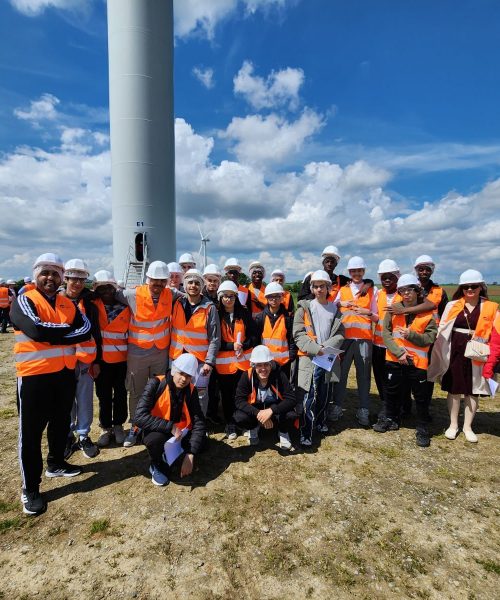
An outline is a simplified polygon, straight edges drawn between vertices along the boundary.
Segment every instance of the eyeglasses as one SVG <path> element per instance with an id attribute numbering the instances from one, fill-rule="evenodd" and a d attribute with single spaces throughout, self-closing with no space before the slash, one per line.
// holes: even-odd
<path id="1" fill-rule="evenodd" d="M 282 294 L 272 294 L 265 297 L 269 300 L 281 300 L 282 298 Z"/>
<path id="2" fill-rule="evenodd" d="M 77 277 L 67 277 L 68 282 L 77 283 L 85 283 L 86 279 L 85 277 L 81 278 Z"/>
<path id="3" fill-rule="evenodd" d="M 476 290 L 481 287 L 479 284 L 465 284 L 461 286 L 462 288 L 462 290 L 468 290 L 468 289 L 472 290 Z"/>
<path id="4" fill-rule="evenodd" d="M 415 288 L 411 287 L 404 287 L 406 288 L 402 288 L 398 289 L 399 294 L 404 295 L 406 295 L 412 293 L 417 293 L 417 291 Z"/>
<path id="5" fill-rule="evenodd" d="M 227 300 L 235 300 L 236 298 L 236 296 L 232 294 L 228 295 L 229 294 L 223 294 L 222 297 L 222 299 Z"/>

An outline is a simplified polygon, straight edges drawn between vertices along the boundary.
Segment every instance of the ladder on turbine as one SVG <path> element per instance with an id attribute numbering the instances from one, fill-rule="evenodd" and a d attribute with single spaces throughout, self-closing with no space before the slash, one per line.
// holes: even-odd
<path id="1" fill-rule="evenodd" d="M 124 282 L 125 288 L 134 288 L 141 285 L 145 282 L 147 267 L 148 269 L 148 246 L 145 239 L 145 235 L 144 234 L 143 253 L 142 261 L 137 260 L 135 248 L 131 245 L 128 252 L 124 277 Z"/>

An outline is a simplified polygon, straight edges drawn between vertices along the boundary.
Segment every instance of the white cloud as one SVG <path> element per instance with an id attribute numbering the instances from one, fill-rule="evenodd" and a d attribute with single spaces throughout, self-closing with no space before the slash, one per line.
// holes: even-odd
<path id="1" fill-rule="evenodd" d="M 214 78 L 214 72 L 212 68 L 208 68 L 204 69 L 199 67 L 194 67 L 192 71 L 193 75 L 199 80 L 202 85 L 208 89 L 212 89 L 215 85 Z"/>
<path id="2" fill-rule="evenodd" d="M 43 12 L 48 8 L 53 8 L 68 11 L 84 11 L 90 0 L 10 0 L 11 5 L 22 13 L 28 16 L 37 16 Z"/>
<path id="3" fill-rule="evenodd" d="M 254 65 L 249 61 L 245 61 L 237 74 L 233 80 L 235 93 L 242 95 L 251 106 L 258 110 L 265 108 L 274 108 L 282 106 L 287 106 L 292 110 L 297 108 L 299 104 L 299 91 L 304 82 L 304 73 L 302 69 L 288 67 L 282 70 L 277 71 L 273 71 L 268 75 L 267 79 L 254 75 Z"/>
<path id="4" fill-rule="evenodd" d="M 35 127 L 39 127 L 42 121 L 55 121 L 59 116 L 56 108 L 60 101 L 57 97 L 51 94 L 43 93 L 39 99 L 30 101 L 30 106 L 28 110 L 23 110 L 17 107 L 14 111 L 14 115 L 18 118 L 30 122 Z"/>
<path id="5" fill-rule="evenodd" d="M 296 153 L 303 147 L 305 141 L 320 130 L 323 125 L 322 116 L 311 110 L 306 108 L 300 116 L 294 121 L 290 122 L 278 115 L 273 113 L 267 116 L 251 115 L 243 118 L 239 117 L 234 117 L 224 132 L 220 132 L 220 137 L 232 142 L 232 150 L 240 161 L 247 164 L 264 165 L 279 162 Z"/>
<path id="6" fill-rule="evenodd" d="M 344 255 L 339 268 L 344 269 L 349 256 L 358 254 L 364 257 L 374 278 L 378 262 L 387 256 L 396 259 L 404 271 L 410 270 L 415 256 L 424 253 L 432 254 L 437 263 L 436 279 L 455 282 L 464 268 L 480 268 L 489 280 L 498 279 L 500 217 L 498 213 L 500 179 L 489 183 L 476 193 L 468 195 L 450 194 L 417 208 L 403 205 L 386 190 L 392 175 L 388 170 L 362 160 L 343 166 L 327 161 L 310 161 L 296 169 L 273 168 L 258 161 L 229 160 L 213 161 L 217 139 L 199 134 L 183 119 L 176 119 L 176 152 L 177 224 L 179 250 L 197 251 L 199 247 L 198 223 L 210 234 L 209 259 L 221 265 L 227 256 L 236 255 L 245 266 L 252 258 L 261 258 L 269 270 L 281 266 L 287 271 L 289 282 L 301 278 L 304 273 L 318 267 L 321 249 L 328 244 L 336 244 Z M 20 277 L 29 273 L 33 259 L 44 251 L 57 251 L 65 258 L 79 256 L 88 261 L 92 270 L 111 265 L 111 213 L 110 160 L 107 135 L 90 127 L 72 126 L 56 118 L 43 121 L 51 125 L 59 143 L 50 150 L 23 146 L 0 158 L 0 197 L 3 214 L 0 239 L 0 276 Z M 272 120 L 270 130 L 276 137 L 295 124 Z M 268 121 L 259 117 L 248 122 L 259 125 Z M 272 142 L 260 133 L 261 146 Z"/>

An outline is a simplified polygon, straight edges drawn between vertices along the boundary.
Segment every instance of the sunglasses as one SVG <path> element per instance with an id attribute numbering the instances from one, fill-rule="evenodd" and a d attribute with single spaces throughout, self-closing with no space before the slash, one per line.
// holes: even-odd
<path id="1" fill-rule="evenodd" d="M 269 300 L 281 300 L 282 298 L 282 294 L 271 294 L 273 295 L 268 295 L 267 298 Z"/>
<path id="2" fill-rule="evenodd" d="M 481 287 L 479 284 L 465 284 L 467 285 L 462 285 L 462 290 L 468 290 L 468 289 L 472 290 L 476 290 Z"/>

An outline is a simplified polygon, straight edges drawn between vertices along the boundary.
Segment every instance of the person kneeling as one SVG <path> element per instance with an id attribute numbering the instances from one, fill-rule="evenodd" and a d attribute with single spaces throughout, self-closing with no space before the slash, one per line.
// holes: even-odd
<path id="1" fill-rule="evenodd" d="M 251 445 L 257 445 L 259 441 L 258 433 L 261 426 L 265 429 L 271 429 L 278 426 L 280 449 L 291 450 L 292 446 L 289 434 L 298 416 L 295 411 L 296 397 L 287 377 L 281 370 L 277 369 L 270 351 L 266 346 L 259 345 L 252 350 L 250 361 L 252 368 L 242 375 L 238 384 L 235 397 L 235 403 L 236 409 L 233 418 L 236 426 L 250 431 L 249 440 Z"/>
<path id="2" fill-rule="evenodd" d="M 197 390 L 192 381 L 198 370 L 198 361 L 193 355 L 185 353 L 178 357 L 172 364 L 171 371 L 164 376 L 157 376 L 149 380 L 137 404 L 134 423 L 144 431 L 144 442 L 151 459 L 150 471 L 153 484 L 163 486 L 169 484 L 170 470 L 164 451 L 165 443 L 172 438 L 181 443 L 184 454 L 180 471 L 180 477 L 191 475 L 193 469 L 194 457 L 202 449 L 206 431 L 206 424 L 200 405 Z"/>

